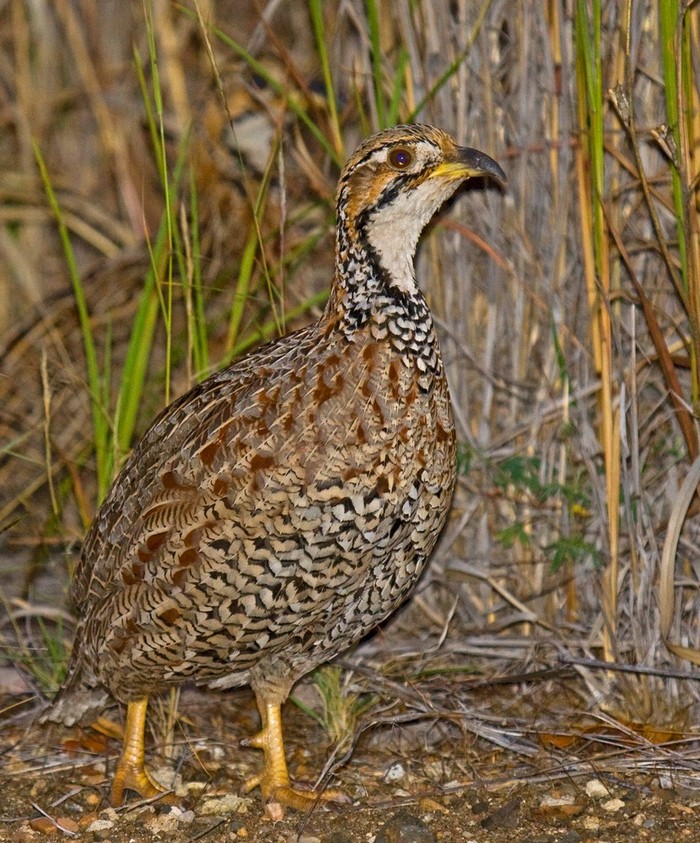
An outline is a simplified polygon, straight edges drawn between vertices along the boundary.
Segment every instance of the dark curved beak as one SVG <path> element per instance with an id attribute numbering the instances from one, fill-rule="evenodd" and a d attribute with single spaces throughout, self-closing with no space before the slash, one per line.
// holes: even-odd
<path id="1" fill-rule="evenodd" d="M 502 184 L 506 184 L 507 180 L 505 173 L 498 163 L 489 156 L 482 152 L 476 149 L 463 147 L 458 147 L 458 162 L 468 169 L 467 177 L 478 176 L 492 177 Z"/>
<path id="2" fill-rule="evenodd" d="M 432 173 L 432 177 L 440 177 L 452 180 L 462 180 L 474 177 L 490 177 L 502 184 L 506 184 L 507 180 L 506 175 L 498 163 L 480 150 L 464 147 L 456 147 L 456 153 L 454 157 L 441 163 Z"/>

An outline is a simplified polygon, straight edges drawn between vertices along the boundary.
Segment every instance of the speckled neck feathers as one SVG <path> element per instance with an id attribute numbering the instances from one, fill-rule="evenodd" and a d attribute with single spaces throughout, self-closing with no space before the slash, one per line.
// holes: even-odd
<path id="1" fill-rule="evenodd" d="M 368 327 L 374 339 L 388 342 L 403 360 L 424 374 L 441 372 L 439 349 L 431 313 L 415 279 L 414 256 L 421 232 L 440 205 L 454 192 L 460 182 L 431 177 L 444 157 L 440 135 L 430 139 L 411 126 L 397 128 L 383 143 L 369 142 L 362 145 L 346 165 L 340 177 L 337 196 L 336 263 L 333 285 L 326 315 L 351 342 L 357 332 Z"/>
<path id="2" fill-rule="evenodd" d="M 390 272 L 372 246 L 367 231 L 370 214 L 365 211 L 357 220 L 348 219 L 345 209 L 344 197 L 341 192 L 338 203 L 338 222 L 336 252 L 336 273 L 329 307 L 339 319 L 339 329 L 351 340 L 357 331 L 368 326 L 373 338 L 379 341 L 388 341 L 399 355 L 411 358 L 422 371 L 434 373 L 440 368 L 437 340 L 431 313 L 423 296 L 414 281 L 412 288 L 402 289 L 394 283 Z M 414 246 L 410 255 L 411 271 Z"/>

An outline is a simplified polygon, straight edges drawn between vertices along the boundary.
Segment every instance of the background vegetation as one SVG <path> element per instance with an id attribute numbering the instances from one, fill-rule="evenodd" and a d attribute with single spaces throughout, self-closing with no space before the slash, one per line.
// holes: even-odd
<path id="1" fill-rule="evenodd" d="M 452 516 L 428 575 L 409 606 L 362 654 L 383 675 L 439 683 L 459 709 L 466 670 L 529 676 L 540 668 L 574 664 L 574 697 L 551 703 L 552 684 L 539 686 L 552 707 L 577 700 L 633 729 L 641 722 L 678 729 L 697 720 L 698 685 L 662 643 L 658 592 L 661 549 L 680 483 L 697 455 L 700 390 L 700 241 L 698 233 L 700 6 L 684 0 L 552 0 L 539 4 L 506 0 L 291 0 L 287 2 L 70 0 L 0 3 L 2 133 L 0 137 L 0 573 L 7 612 L 2 628 L 8 658 L 35 661 L 52 641 L 41 682 L 48 691 L 61 673 L 60 639 L 71 636 L 62 600 L 81 538 L 123 457 L 159 408 L 210 372 L 260 341 L 312 319 L 322 306 L 332 273 L 333 190 L 340 163 L 365 134 L 398 121 L 433 122 L 498 159 L 509 176 L 508 190 L 470 190 L 456 198 L 423 240 L 418 273 L 439 323 L 458 424 L 461 474 Z M 691 506 L 676 559 L 673 642 L 698 647 L 698 518 Z M 595 660 L 648 669 L 644 674 L 595 669 Z"/>

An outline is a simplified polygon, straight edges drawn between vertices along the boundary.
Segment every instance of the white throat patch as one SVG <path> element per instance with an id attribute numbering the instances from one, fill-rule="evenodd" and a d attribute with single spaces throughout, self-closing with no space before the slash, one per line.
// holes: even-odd
<path id="1" fill-rule="evenodd" d="M 459 185 L 459 181 L 447 182 L 441 179 L 428 179 L 415 187 L 411 188 L 404 194 L 399 194 L 390 205 L 382 208 L 373 215 L 367 229 L 369 241 L 373 249 L 378 256 L 382 266 L 391 277 L 393 285 L 405 293 L 414 293 L 417 287 L 414 266 L 414 257 L 418 240 L 423 229 L 439 207 L 452 195 Z"/>

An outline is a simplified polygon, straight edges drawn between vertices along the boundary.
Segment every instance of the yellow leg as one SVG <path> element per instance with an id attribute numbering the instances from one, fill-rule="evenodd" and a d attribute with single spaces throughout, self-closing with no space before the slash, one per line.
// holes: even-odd
<path id="1" fill-rule="evenodd" d="M 155 797 L 162 793 L 163 789 L 156 784 L 146 771 L 144 765 L 144 738 L 148 697 L 128 704 L 126 720 L 124 730 L 122 751 L 113 780 L 111 792 L 111 803 L 115 808 L 123 803 L 125 790 L 133 790 L 145 799 Z"/>
<path id="2" fill-rule="evenodd" d="M 260 697 L 256 697 L 262 721 L 262 729 L 258 734 L 247 740 L 246 744 L 262 750 L 264 754 L 264 760 L 262 772 L 246 781 L 243 787 L 245 793 L 259 785 L 265 802 L 275 802 L 302 811 L 308 810 L 318 801 L 345 800 L 344 794 L 336 790 L 328 790 L 318 793 L 296 789 L 291 785 L 285 755 L 280 704 L 269 702 Z"/>

